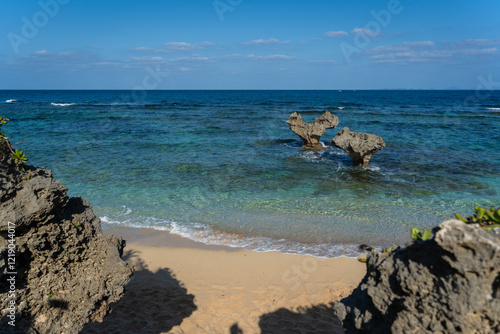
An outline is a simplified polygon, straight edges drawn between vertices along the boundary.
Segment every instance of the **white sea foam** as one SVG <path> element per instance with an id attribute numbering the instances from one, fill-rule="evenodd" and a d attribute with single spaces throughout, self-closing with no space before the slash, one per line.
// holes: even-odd
<path id="1" fill-rule="evenodd" d="M 306 150 L 300 153 L 300 157 L 306 161 L 311 162 L 318 162 L 323 160 L 324 159 L 322 155 L 318 152 L 314 151 Z"/>
<path id="2" fill-rule="evenodd" d="M 381 168 L 377 166 L 370 165 L 366 167 L 363 167 L 364 169 L 372 171 L 380 171 L 381 169 Z"/>
<path id="3" fill-rule="evenodd" d="M 129 213 L 132 213 L 132 209 L 131 209 L 126 206 L 122 206 L 122 209 L 121 212 L 117 215 L 121 217 L 131 214 Z"/>
<path id="4" fill-rule="evenodd" d="M 216 230 L 207 225 L 199 224 L 187 225 L 172 221 L 158 219 L 151 217 L 144 218 L 141 222 L 128 220 L 122 221 L 116 220 L 106 216 L 101 217 L 102 222 L 108 224 L 125 226 L 135 228 L 150 228 L 164 231 L 199 242 L 209 245 L 218 245 L 236 248 L 242 248 L 254 251 L 261 252 L 277 251 L 283 253 L 292 254 L 309 255 L 328 258 L 341 256 L 352 257 L 357 257 L 360 253 L 356 245 L 309 244 L 287 241 L 283 239 L 278 239 L 267 237 L 247 237 L 224 233 Z"/>
<path id="5" fill-rule="evenodd" d="M 339 110 L 342 110 L 346 107 L 338 107 Z"/>
<path id="6" fill-rule="evenodd" d="M 18 100 L 12 99 L 8 99 L 10 100 L 6 100 L 5 103 L 11 103 L 18 102 Z"/>
<path id="7" fill-rule="evenodd" d="M 493 107 L 489 108 L 485 108 L 488 110 L 500 110 L 500 108 L 496 107 Z"/>
<path id="8" fill-rule="evenodd" d="M 54 102 L 50 104 L 53 106 L 59 106 L 63 107 L 68 106 L 72 106 L 76 104 L 74 103 L 54 103 Z"/>

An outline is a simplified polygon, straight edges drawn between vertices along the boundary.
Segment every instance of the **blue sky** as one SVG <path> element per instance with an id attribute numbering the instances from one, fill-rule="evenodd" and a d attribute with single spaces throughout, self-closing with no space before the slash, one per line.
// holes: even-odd
<path id="1" fill-rule="evenodd" d="M 391 0 L 381 1 L 289 0 L 285 1 L 259 0 L 104 0 L 73 0 L 3 1 L 0 11 L 0 89 L 209 89 L 476 89 L 486 78 L 495 89 L 500 89 L 500 0 L 471 1 L 431 1 Z"/>

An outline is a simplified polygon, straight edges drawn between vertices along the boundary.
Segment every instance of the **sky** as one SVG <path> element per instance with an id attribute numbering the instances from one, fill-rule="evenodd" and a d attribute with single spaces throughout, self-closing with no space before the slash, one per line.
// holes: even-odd
<path id="1" fill-rule="evenodd" d="M 485 88 L 500 89 L 500 0 L 463 1 L 459 0 L 383 0 L 360 1 L 312 0 L 91 0 L 0 0 L 0 89 L 351 89 L 472 89 Z"/>

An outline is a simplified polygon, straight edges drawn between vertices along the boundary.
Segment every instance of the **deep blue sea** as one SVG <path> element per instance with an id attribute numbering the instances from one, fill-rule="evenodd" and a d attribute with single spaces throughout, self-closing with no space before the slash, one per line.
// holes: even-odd
<path id="1" fill-rule="evenodd" d="M 145 91 L 11 91 L 0 91 L 0 115 L 11 119 L 3 129 L 17 148 L 25 152 L 31 164 L 51 169 L 55 177 L 67 186 L 71 196 L 81 196 L 90 201 L 106 227 L 110 224 L 161 229 L 203 242 L 243 247 L 260 251 L 273 250 L 330 257 L 357 255 L 358 245 L 364 243 L 380 247 L 405 244 L 410 240 L 410 228 L 433 227 L 457 213 L 471 215 L 474 205 L 487 206 L 500 205 L 500 91 Z M 353 131 L 372 133 L 382 137 L 387 144 L 386 148 L 374 155 L 369 168 L 353 167 L 350 158 L 342 151 L 329 145 L 331 140 L 346 125 Z M 336 129 L 327 130 L 322 139 L 326 148 L 321 151 L 305 151 L 300 140 L 285 123 L 292 111 L 300 113 L 305 121 L 312 121 L 329 110 L 342 121 Z"/>

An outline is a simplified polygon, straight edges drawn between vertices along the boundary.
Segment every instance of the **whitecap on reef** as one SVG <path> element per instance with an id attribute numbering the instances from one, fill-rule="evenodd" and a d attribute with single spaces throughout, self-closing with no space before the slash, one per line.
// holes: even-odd
<path id="1" fill-rule="evenodd" d="M 76 104 L 74 103 L 56 103 L 52 102 L 51 105 L 54 106 L 59 106 L 63 107 L 68 106 L 72 106 Z"/>

